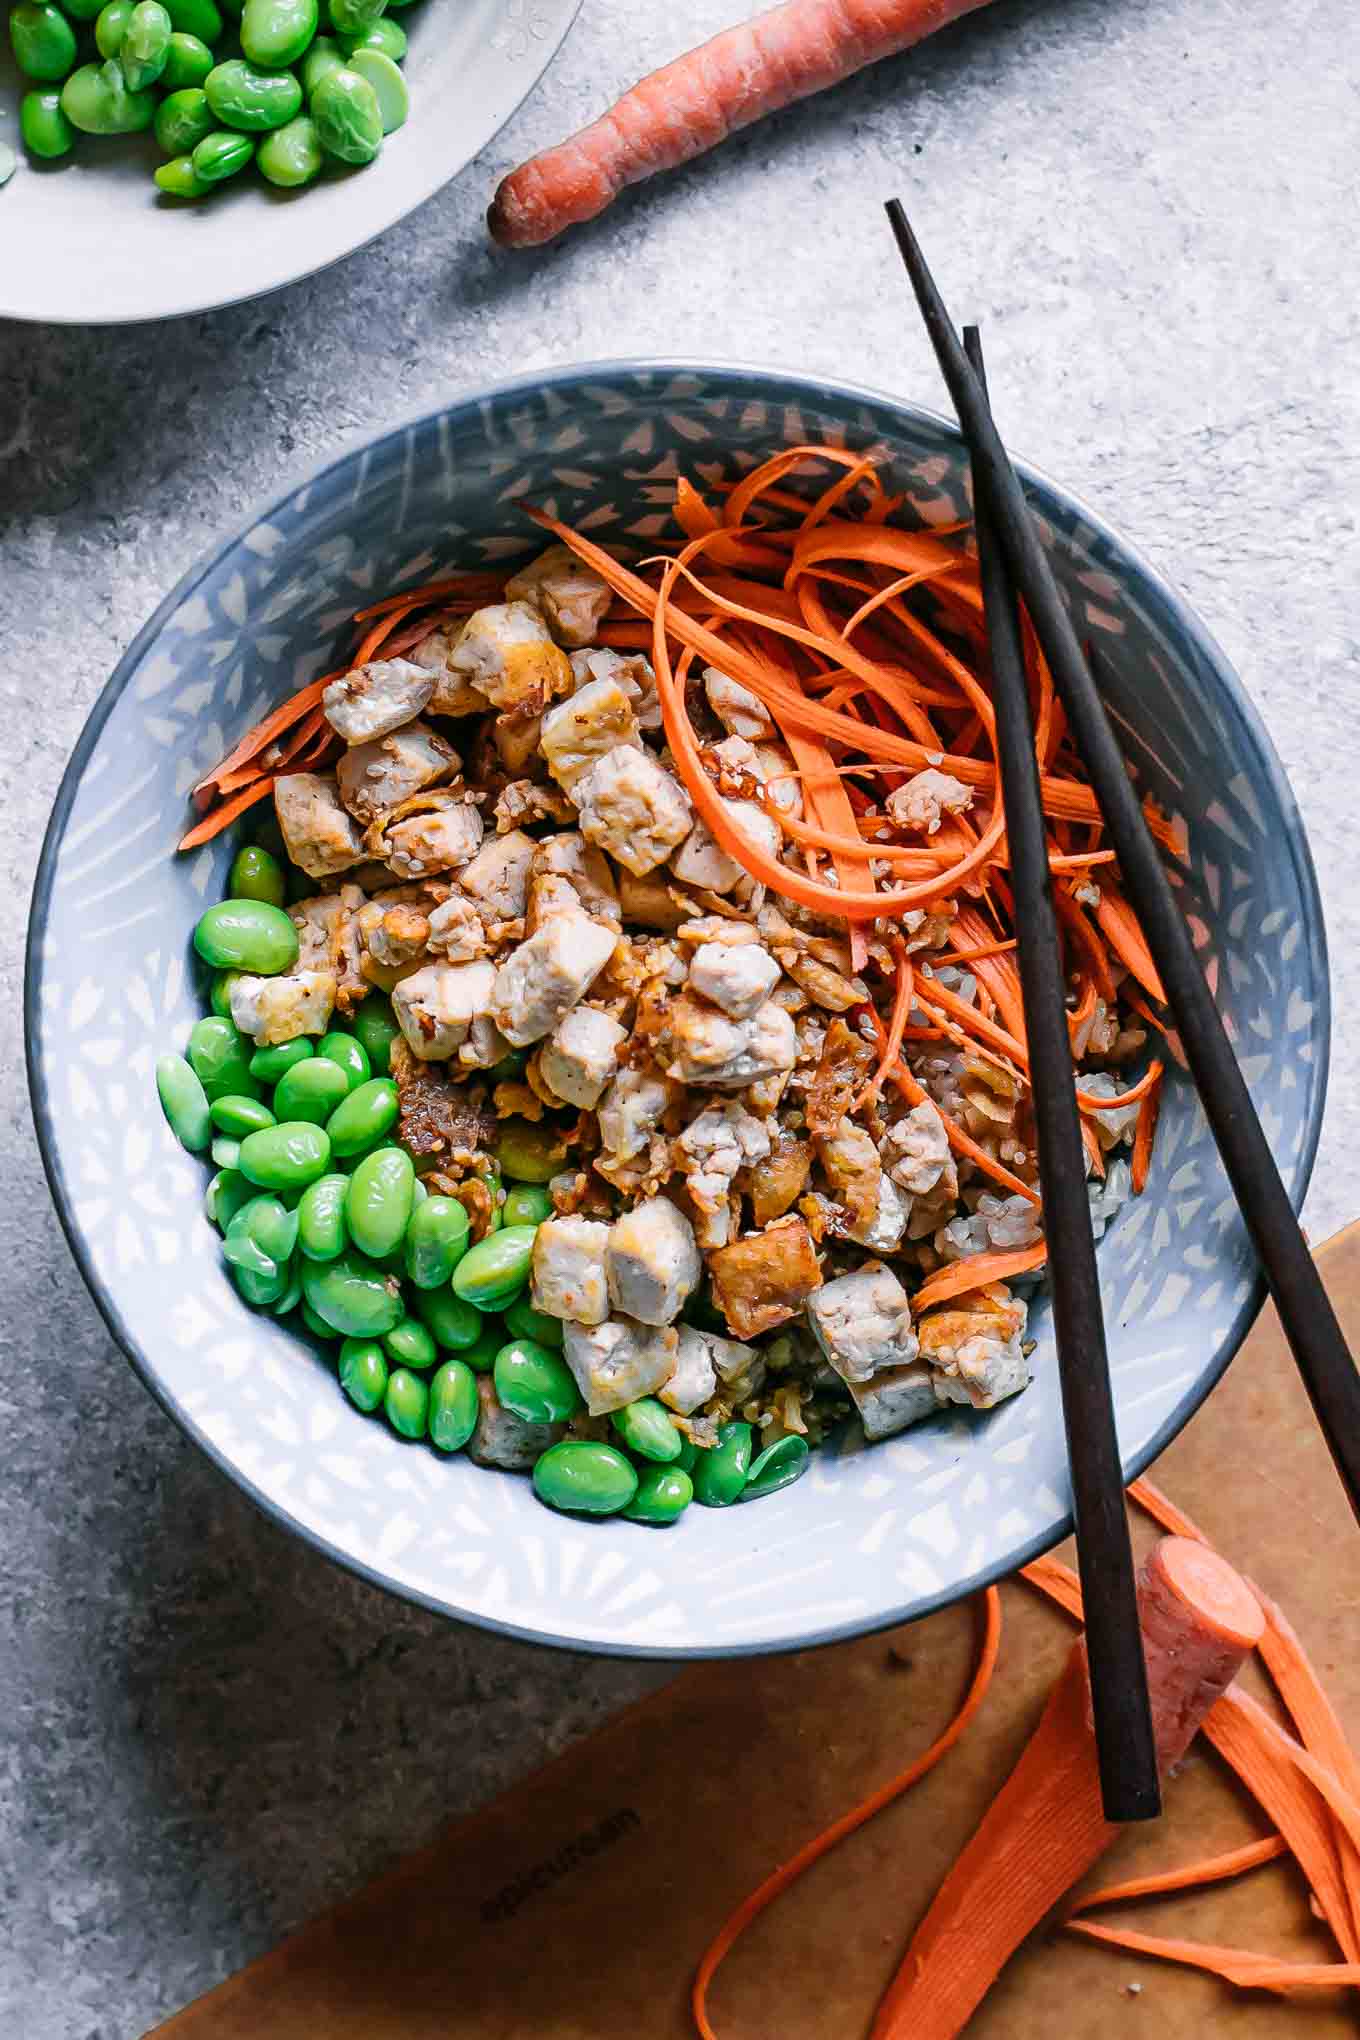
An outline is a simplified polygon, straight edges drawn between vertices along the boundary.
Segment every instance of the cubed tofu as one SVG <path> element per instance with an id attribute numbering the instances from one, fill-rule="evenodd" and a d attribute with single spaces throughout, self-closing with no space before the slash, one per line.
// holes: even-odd
<path id="1" fill-rule="evenodd" d="M 1022 1343 L 1028 1308 L 1020 1299 L 1003 1301 L 979 1300 L 973 1308 L 962 1306 L 938 1310 L 922 1318 L 919 1327 L 920 1355 L 932 1365 L 936 1398 L 941 1404 L 966 1403 L 977 1409 L 987 1409 L 1026 1387 L 1031 1376 Z"/>
<path id="2" fill-rule="evenodd" d="M 741 1239 L 713 1252 L 707 1259 L 715 1302 L 738 1339 L 751 1339 L 797 1316 L 821 1286 L 822 1278 L 812 1238 L 802 1218 L 785 1217 L 749 1238 Z"/>
<path id="3" fill-rule="evenodd" d="M 506 1052 L 505 1044 L 490 1015 L 496 969 L 488 960 L 460 964 L 434 963 L 401 980 L 392 993 L 393 1012 L 414 1055 L 424 1060 L 455 1059 L 469 1066 L 490 1066 Z"/>
<path id="4" fill-rule="evenodd" d="M 918 1342 L 912 1327 L 909 1299 L 902 1284 L 892 1270 L 872 1262 L 822 1285 L 808 1302 L 808 1314 L 815 1336 L 829 1363 L 847 1383 L 865 1382 L 882 1368 L 909 1366 L 918 1356 Z"/>
<path id="5" fill-rule="evenodd" d="M 584 1325 L 600 1325 L 609 1315 L 606 1258 L 610 1228 L 606 1223 L 575 1215 L 545 1219 L 539 1226 L 534 1239 L 531 1296 L 533 1308 L 549 1316 Z"/>
<path id="6" fill-rule="evenodd" d="M 499 1401 L 490 1374 L 481 1374 L 477 1376 L 478 1418 L 467 1447 L 469 1457 L 480 1466 L 510 1471 L 528 1471 L 545 1450 L 563 1436 L 566 1424 L 539 1424 L 527 1422 L 505 1408 Z"/>
<path id="7" fill-rule="evenodd" d="M 699 819 L 686 840 L 671 859 L 671 872 L 678 881 L 722 894 L 730 892 L 744 874 L 744 867 L 717 843 L 705 822 Z M 756 802 L 723 798 L 722 804 L 733 826 L 741 836 L 768 857 L 777 858 L 783 840 L 778 823 Z"/>
<path id="8" fill-rule="evenodd" d="M 540 749 L 552 778 L 569 793 L 602 755 L 621 745 L 639 746 L 639 730 L 629 698 L 614 680 L 594 680 L 581 687 L 574 695 L 545 712 L 541 724 Z"/>
<path id="9" fill-rule="evenodd" d="M 690 832 L 693 819 L 688 799 L 678 781 L 640 746 L 624 745 L 597 759 L 571 791 L 579 807 L 581 833 L 638 877 L 660 866 Z"/>
<path id="10" fill-rule="evenodd" d="M 663 720 L 657 694 L 655 675 L 649 660 L 642 653 L 622 654 L 608 647 L 573 651 L 569 661 L 578 686 L 594 679 L 613 679 L 631 700 L 640 729 L 661 730 Z"/>
<path id="11" fill-rule="evenodd" d="M 362 947 L 376 963 L 386 968 L 401 968 L 423 957 L 429 943 L 432 923 L 417 906 L 400 903 L 385 905 L 377 900 L 369 900 L 357 913 L 356 920 Z"/>
<path id="12" fill-rule="evenodd" d="M 642 1201 L 616 1219 L 610 1231 L 606 1262 L 610 1300 L 617 1312 L 649 1325 L 671 1324 L 698 1283 L 702 1264 L 692 1225 L 680 1210 L 665 1197 L 655 1196 Z"/>
<path id="13" fill-rule="evenodd" d="M 698 910 L 679 890 L 668 882 L 668 874 L 663 871 L 639 877 L 625 870 L 619 874 L 619 898 L 622 915 L 626 921 L 663 932 L 673 932 L 695 917 Z"/>
<path id="14" fill-rule="evenodd" d="M 385 736 L 420 714 L 430 701 L 435 685 L 435 674 L 409 659 L 372 660 L 330 683 L 322 693 L 322 707 L 326 720 L 349 746 Z"/>
<path id="15" fill-rule="evenodd" d="M 491 1013 L 508 1041 L 522 1047 L 543 1038 L 584 995 L 609 960 L 619 939 L 616 927 L 597 922 L 579 911 L 554 914 L 508 955 L 496 974 Z"/>
<path id="16" fill-rule="evenodd" d="M 627 1030 L 608 1014 L 594 1007 L 578 1005 L 564 1016 L 542 1048 L 539 1059 L 539 1073 L 550 1091 L 565 1102 L 582 1109 L 594 1109 L 617 1070 L 617 1053 L 627 1038 Z"/>
<path id="17" fill-rule="evenodd" d="M 680 1415 L 692 1415 L 717 1392 L 717 1380 L 710 1343 L 704 1334 L 690 1326 L 680 1325 L 677 1329 L 678 1347 L 675 1371 L 660 1391 L 660 1399 L 671 1409 Z"/>
<path id="18" fill-rule="evenodd" d="M 235 1026 L 262 1047 L 278 1045 L 306 1035 L 324 1035 L 335 1006 L 336 980 L 332 971 L 307 970 L 272 977 L 240 976 L 233 981 L 230 993 L 231 1016 Z"/>
<path id="19" fill-rule="evenodd" d="M 910 1204 L 887 1173 L 883 1173 L 878 1179 L 875 1196 L 875 1205 L 872 1215 L 851 1228 L 850 1236 L 876 1254 L 892 1252 L 899 1246 L 910 1214 Z"/>
<path id="20" fill-rule="evenodd" d="M 490 921 L 521 918 L 526 911 L 529 876 L 537 847 L 535 840 L 519 830 L 485 841 L 482 848 L 460 873 L 459 882 L 463 892 L 471 896 L 486 919 Z"/>
<path id="21" fill-rule="evenodd" d="M 925 1196 L 932 1192 L 952 1166 L 950 1149 L 943 1119 L 934 1102 L 925 1099 L 888 1128 L 882 1143 L 882 1156 L 888 1173 L 896 1183 L 913 1196 Z"/>
<path id="22" fill-rule="evenodd" d="M 397 877 L 411 879 L 459 869 L 471 860 L 483 842 L 484 826 L 479 809 L 465 801 L 449 801 L 427 812 L 412 814 L 392 824 L 384 833 L 386 860 Z"/>
<path id="23" fill-rule="evenodd" d="M 667 1074 L 677 1081 L 699 1086 L 737 1088 L 793 1070 L 797 1053 L 796 1031 L 792 1017 L 774 1002 L 766 1002 L 747 1020 L 735 1021 L 717 1009 L 684 993 L 669 1006 L 657 1054 Z"/>
<path id="24" fill-rule="evenodd" d="M 645 1070 L 624 1067 L 614 1079 L 601 1099 L 598 1111 L 598 1123 L 604 1155 L 613 1165 L 631 1160 L 643 1151 L 676 1093 L 675 1087 Z"/>
<path id="25" fill-rule="evenodd" d="M 582 908 L 595 918 L 621 924 L 623 918 L 619 892 L 609 863 L 601 851 L 586 842 L 577 830 L 567 830 L 542 839 L 537 843 L 530 876 L 553 876 L 565 878 L 575 890 Z"/>
<path id="26" fill-rule="evenodd" d="M 728 732 L 754 742 L 769 740 L 777 735 L 772 717 L 755 694 L 717 669 L 708 666 L 703 673 L 704 688 L 710 707 Z"/>
<path id="27" fill-rule="evenodd" d="M 427 706 L 430 714 L 454 718 L 485 714 L 488 699 L 462 675 L 452 669 L 450 662 L 463 628 L 461 622 L 437 627 L 407 652 L 406 658 L 432 673 L 434 682 L 433 690 Z"/>
<path id="28" fill-rule="evenodd" d="M 780 965 L 759 943 L 711 941 L 699 945 L 689 969 L 689 982 L 693 990 L 735 1020 L 749 1019 L 769 997 L 781 975 Z"/>
<path id="29" fill-rule="evenodd" d="M 850 1382 L 848 1386 L 868 1440 L 877 1441 L 895 1435 L 934 1414 L 939 1407 L 935 1382 L 929 1367 L 920 1362 L 907 1365 L 885 1368 L 865 1382 Z"/>
<path id="30" fill-rule="evenodd" d="M 505 593 L 510 601 L 532 603 L 542 614 L 555 640 L 564 647 L 575 648 L 589 646 L 608 610 L 613 596 L 607 582 L 563 544 L 555 544 L 507 581 Z"/>
<path id="31" fill-rule="evenodd" d="M 573 675 L 565 653 L 556 645 L 538 608 L 515 600 L 482 608 L 469 617 L 448 662 L 452 673 L 474 686 L 490 703 L 505 711 L 533 699 L 544 701 L 570 690 Z"/>
<path id="32" fill-rule="evenodd" d="M 274 781 L 274 807 L 290 860 L 309 875 L 320 878 L 351 868 L 366 858 L 361 831 L 341 800 L 337 780 L 333 775 L 298 773 L 281 776 Z"/>
<path id="33" fill-rule="evenodd" d="M 765 1125 L 734 1100 L 706 1108 L 680 1135 L 675 1148 L 696 1213 L 698 1243 L 706 1250 L 727 1245 L 731 1237 L 735 1220 L 731 1190 L 738 1171 L 769 1155 L 772 1141 Z"/>
<path id="34" fill-rule="evenodd" d="M 472 961 L 485 954 L 487 945 L 484 924 L 473 903 L 460 893 L 456 893 L 431 911 L 428 918 L 428 949 L 450 963 Z"/>
<path id="35" fill-rule="evenodd" d="M 384 737 L 352 747 L 339 759 L 336 770 L 341 799 L 352 815 L 366 827 L 381 820 L 403 801 L 453 775 L 461 764 L 457 753 L 429 726 L 415 720 Z"/>
<path id="36" fill-rule="evenodd" d="M 615 1317 L 595 1326 L 567 1323 L 564 1338 L 564 1357 L 592 1415 L 608 1414 L 643 1396 L 656 1394 L 674 1375 L 678 1351 L 678 1335 L 672 1327 L 655 1327 Z"/>

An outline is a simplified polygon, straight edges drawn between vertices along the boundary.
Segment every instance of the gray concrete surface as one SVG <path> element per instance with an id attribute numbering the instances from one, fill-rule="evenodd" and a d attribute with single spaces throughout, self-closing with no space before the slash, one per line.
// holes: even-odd
<path id="1" fill-rule="evenodd" d="M 1356 743 L 1360 622 L 1360 306 L 1354 254 L 1360 61 L 1327 0 L 1004 0 L 929 46 L 759 129 L 540 257 L 507 259 L 485 246 L 480 212 L 503 169 L 587 117 L 637 74 L 747 11 L 745 0 L 586 0 L 577 29 L 541 89 L 479 163 L 379 245 L 297 288 L 207 319 L 118 332 L 0 330 L 0 1031 L 0 1325 L 0 1577 L 0 2033 L 21 2040 L 125 2040 L 642 1690 L 657 1672 L 539 1654 L 446 1626 L 340 1576 L 269 1526 L 197 1458 L 129 1376 L 86 1298 L 52 1216 L 27 1120 L 19 1022 L 22 922 L 41 833 L 64 760 L 117 652 L 197 553 L 285 474 L 460 382 L 574 358 L 660 351 L 723 355 L 837 373 L 942 403 L 880 216 L 883 196 L 903 193 L 954 307 L 983 320 L 999 408 L 1012 442 L 1096 503 L 1187 591 L 1237 664 L 1271 728 L 1303 805 L 1326 897 L 1335 969 L 1336 1049 L 1328 1123 L 1309 1218 L 1319 1236 L 1353 1215 L 1360 1126 Z"/>

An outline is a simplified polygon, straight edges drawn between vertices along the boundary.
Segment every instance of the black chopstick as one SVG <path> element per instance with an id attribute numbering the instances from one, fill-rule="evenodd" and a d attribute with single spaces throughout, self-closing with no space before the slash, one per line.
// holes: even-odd
<path id="1" fill-rule="evenodd" d="M 1050 1250 L 1048 1268 L 1084 1608 L 1094 1731 L 1106 1818 L 1117 1823 L 1156 1817 L 1161 1799 L 1088 1195 L 1065 999 L 1065 971 L 1048 861 L 1048 845 L 1015 590 L 997 537 L 987 485 L 974 475 L 974 521 L 993 687 L 997 741 L 1045 1227 Z M 984 377 L 978 331 L 968 328 L 964 340 L 980 381 Z"/>
<path id="2" fill-rule="evenodd" d="M 1309 1397 L 1354 1512 L 1360 1518 L 1360 1380 L 1271 1153 L 1171 889 L 1062 597 L 1057 589 L 1019 484 L 994 425 L 985 391 L 969 363 L 901 205 L 893 199 L 886 209 L 966 440 L 975 476 L 982 478 L 1001 543 L 1050 669 L 1076 745 L 1108 827 L 1126 890 L 1163 985 L 1197 1089 Z"/>

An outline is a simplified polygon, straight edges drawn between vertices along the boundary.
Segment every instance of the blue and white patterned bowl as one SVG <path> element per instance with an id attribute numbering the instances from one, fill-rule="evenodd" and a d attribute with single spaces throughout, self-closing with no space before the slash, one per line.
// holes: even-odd
<path id="1" fill-rule="evenodd" d="M 188 934 L 202 907 L 219 896 L 231 852 L 226 840 L 176 858 L 188 788 L 267 707 L 335 663 L 355 607 L 452 566 L 512 561 L 536 546 L 515 501 L 536 499 L 607 541 L 643 548 L 664 531 L 675 476 L 738 476 L 779 445 L 807 441 L 885 449 L 890 488 L 907 492 L 925 520 L 952 519 L 965 501 L 958 435 L 937 417 L 859 390 L 748 369 L 657 363 L 599 365 L 513 382 L 452 404 L 339 459 L 250 521 L 185 577 L 124 656 L 89 721 L 57 797 L 36 886 L 28 956 L 27 1019 L 33 1107 L 53 1193 L 72 1248 L 112 1332 L 163 1406 L 251 1497 L 323 1552 L 414 1600 L 488 1627 L 564 1645 L 674 1657 L 790 1648 L 900 1622 L 1008 1572 L 1064 1534 L 1069 1506 L 1058 1389 L 1046 1304 L 1034 1311 L 1036 1381 L 989 1416 L 955 1413 L 869 1451 L 847 1439 L 817 1454 L 801 1484 L 756 1506 L 690 1514 L 665 1534 L 620 1521 L 586 1525 L 546 1513 L 525 1480 L 438 1458 L 352 1411 L 318 1351 L 236 1300 L 200 1206 L 205 1170 L 176 1147 L 155 1106 L 151 1067 L 205 1006 Z M 1259 1109 L 1296 1202 L 1305 1190 L 1321 1119 L 1329 1031 L 1324 937 L 1314 875 L 1296 808 L 1264 731 L 1221 654 L 1180 600 L 1107 527 L 1053 484 L 1027 477 L 1080 628 L 1103 646 L 1111 706 L 1142 784 L 1182 821 L 1188 855 L 1176 881 Z M 1139 1470 L 1185 1422 L 1232 1356 L 1262 1297 L 1256 1264 L 1193 1091 L 1175 1072 L 1167 1085 L 1151 1183 L 1106 1233 L 1099 1256 L 1125 1464 Z"/>

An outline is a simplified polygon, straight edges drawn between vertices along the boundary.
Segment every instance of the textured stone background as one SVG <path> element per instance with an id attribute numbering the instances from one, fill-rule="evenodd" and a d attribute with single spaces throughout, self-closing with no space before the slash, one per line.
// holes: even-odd
<path id="1" fill-rule="evenodd" d="M 129 1375 L 84 1295 L 51 1213 L 27 1122 L 19 1023 L 22 922 L 42 828 L 67 752 L 112 663 L 164 591 L 246 507 L 300 468 L 454 385 L 547 363 L 625 353 L 715 354 L 833 373 L 942 404 L 880 217 L 885 195 L 904 195 L 955 311 L 982 318 L 998 407 L 1013 443 L 1094 502 L 1186 590 L 1241 671 L 1293 776 L 1322 875 L 1334 958 L 1337 1056 L 1310 1225 L 1321 1236 L 1352 1214 L 1360 1117 L 1355 800 L 1360 564 L 1360 321 L 1353 255 L 1360 158 L 1356 55 L 1327 0 L 1004 0 L 929 46 L 765 126 L 539 257 L 506 259 L 484 244 L 480 211 L 504 168 L 588 117 L 643 70 L 747 11 L 745 0 L 586 0 L 576 31 L 532 101 L 478 163 L 382 243 L 297 288 L 210 318 L 121 332 L 0 329 L 0 985 L 0 1106 L 5 1166 L 0 1202 L 0 1551 L 0 2031 L 23 2040 L 125 2040 L 656 1680 L 656 1670 L 551 1656 L 436 1623 L 340 1575 L 275 1531 L 194 1455 Z"/>

